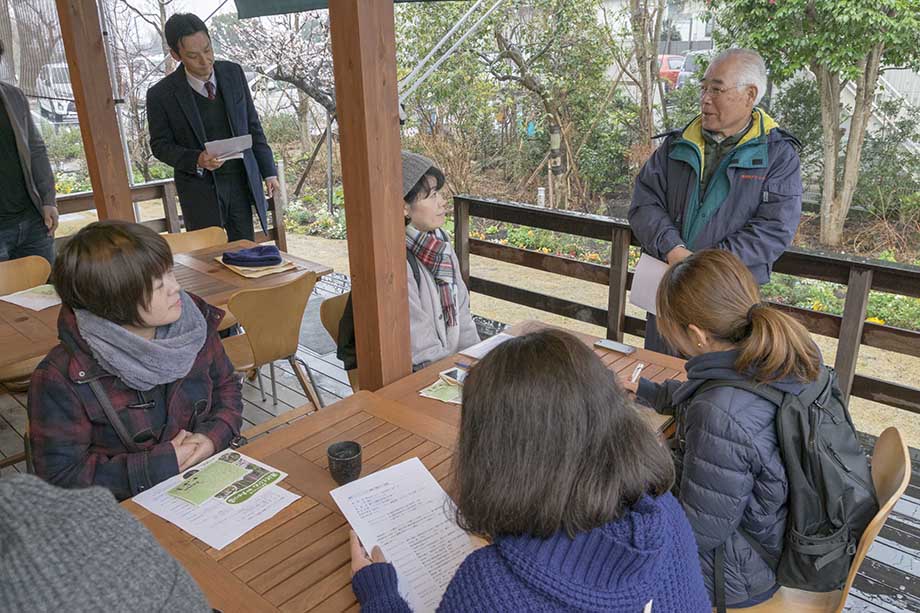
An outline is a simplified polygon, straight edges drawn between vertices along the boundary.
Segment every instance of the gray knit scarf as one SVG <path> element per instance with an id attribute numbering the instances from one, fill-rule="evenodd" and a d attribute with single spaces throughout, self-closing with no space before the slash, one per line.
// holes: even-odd
<path id="1" fill-rule="evenodd" d="M 75 309 L 75 313 L 79 332 L 91 349 L 93 356 L 106 371 L 118 377 L 130 388 L 141 391 L 147 391 L 159 385 L 171 383 L 184 377 L 188 374 L 205 342 L 208 328 L 205 319 L 196 303 L 186 292 L 181 291 L 182 315 L 175 323 L 157 328 L 154 339 L 147 340 L 111 321 L 97 316 L 87 310 Z"/>

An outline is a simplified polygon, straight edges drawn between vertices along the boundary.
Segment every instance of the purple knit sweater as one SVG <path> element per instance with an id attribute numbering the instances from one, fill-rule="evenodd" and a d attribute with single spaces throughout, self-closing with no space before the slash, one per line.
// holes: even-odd
<path id="1" fill-rule="evenodd" d="M 471 554 L 458 568 L 438 608 L 439 612 L 504 611 L 548 612 L 573 610 L 642 613 L 649 602 L 653 613 L 711 613 L 711 605 L 702 579 L 694 537 L 683 511 L 670 493 L 657 498 L 644 497 L 621 519 L 571 539 L 561 532 L 546 540 L 525 536 L 498 537 L 494 543 Z M 398 594 L 396 573 L 392 564 L 371 564 L 353 576 L 352 585 L 364 613 L 409 612 L 409 606 Z"/>

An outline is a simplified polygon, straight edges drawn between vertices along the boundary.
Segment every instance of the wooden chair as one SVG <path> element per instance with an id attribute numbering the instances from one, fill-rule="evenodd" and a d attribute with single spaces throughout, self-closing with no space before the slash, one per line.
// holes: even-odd
<path id="1" fill-rule="evenodd" d="M 187 252 L 228 243 L 228 238 L 224 228 L 217 226 L 213 226 L 197 230 L 178 233 L 166 233 L 162 235 L 169 245 L 174 254 Z"/>
<path id="2" fill-rule="evenodd" d="M 315 272 L 307 272 L 290 282 L 276 287 L 240 291 L 231 296 L 228 302 L 229 309 L 237 318 L 245 330 L 244 334 L 223 339 L 223 344 L 237 372 L 244 372 L 254 369 L 259 370 L 258 379 L 264 402 L 265 398 L 260 367 L 269 363 L 272 386 L 273 404 L 277 405 L 277 394 L 274 360 L 286 359 L 291 365 L 307 396 L 318 410 L 322 407 L 309 366 L 296 358 L 300 328 L 306 305 L 317 279 Z M 306 378 L 300 369 L 301 364 L 306 368 Z"/>
<path id="3" fill-rule="evenodd" d="M 872 543 L 877 536 L 898 500 L 905 491 L 910 481 L 911 467 L 908 449 L 898 429 L 890 426 L 879 437 L 872 452 L 871 471 L 880 509 L 867 526 L 860 540 L 843 589 L 824 593 L 810 592 L 783 587 L 769 600 L 757 606 L 741 609 L 728 609 L 742 613 L 785 613 L 794 611 L 798 613 L 841 613 L 858 571 Z"/>
<path id="4" fill-rule="evenodd" d="M 320 306 L 320 318 L 323 325 L 332 339 L 338 344 L 339 325 L 345 309 L 350 292 L 326 299 Z M 357 368 L 346 371 L 351 386 L 354 391 L 359 391 Z"/>
<path id="5" fill-rule="evenodd" d="M 165 233 L 161 235 L 168 243 L 173 254 L 185 253 L 209 247 L 227 244 L 228 238 L 225 229 L 216 225 L 198 230 L 176 233 Z M 220 306 L 226 313 L 219 327 L 220 332 L 226 330 L 239 323 L 226 306 Z"/>
<path id="6" fill-rule="evenodd" d="M 50 276 L 51 268 L 47 260 L 38 256 L 27 256 L 18 259 L 0 262 L 0 295 L 7 295 L 45 284 Z M 22 391 L 28 384 L 29 378 L 44 356 L 40 356 L 30 360 L 0 368 L 0 382 L 8 385 L 12 391 Z"/>

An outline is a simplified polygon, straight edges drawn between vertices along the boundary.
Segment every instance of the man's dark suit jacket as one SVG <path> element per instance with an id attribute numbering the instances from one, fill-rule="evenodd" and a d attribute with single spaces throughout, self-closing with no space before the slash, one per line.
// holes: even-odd
<path id="1" fill-rule="evenodd" d="M 201 118 L 194 98 L 197 94 L 188 83 L 184 67 L 180 64 L 177 70 L 162 79 L 147 91 L 147 113 L 151 150 L 155 157 L 175 169 L 175 183 L 186 227 L 197 228 L 222 225 L 213 173 L 207 171 L 197 172 L 197 159 L 207 140 Z M 263 230 L 267 231 L 266 200 L 262 183 L 263 178 L 278 175 L 272 153 L 267 142 L 242 69 L 238 64 L 226 61 L 216 61 L 213 68 L 216 74 L 217 86 L 223 97 L 232 134 L 236 136 L 252 134 L 252 148 L 244 152 L 244 164 L 249 184 Z"/>

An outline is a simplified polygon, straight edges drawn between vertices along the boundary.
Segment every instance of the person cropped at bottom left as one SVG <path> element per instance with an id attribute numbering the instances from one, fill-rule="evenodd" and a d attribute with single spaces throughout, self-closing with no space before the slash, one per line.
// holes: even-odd
<path id="1" fill-rule="evenodd" d="M 74 491 L 52 486 L 31 475 L 12 475 L 0 479 L 0 602 L 5 613 L 28 613 L 58 611 L 77 613 L 181 612 L 186 613 L 208 613 L 212 611 L 199 588 L 183 567 L 164 550 L 144 527 L 125 510 L 119 507 L 109 492 L 97 487 Z"/>
<path id="2" fill-rule="evenodd" d="M 173 257 L 165 240 L 146 226 L 122 221 L 104 221 L 87 225 L 65 243 L 55 262 L 51 278 L 62 302 L 58 325 L 60 342 L 39 365 L 32 377 L 28 400 L 29 434 L 36 475 L 63 487 L 105 486 L 120 500 L 145 490 L 225 448 L 238 436 L 242 418 L 241 384 L 216 332 L 224 312 L 180 289 L 172 271 Z"/>
<path id="3" fill-rule="evenodd" d="M 677 500 L 669 493 L 674 473 L 671 457 L 600 359 L 579 339 L 561 330 L 548 330 L 509 339 L 472 368 L 465 381 L 459 439 L 453 462 L 458 525 L 492 543 L 470 554 L 460 565 L 441 601 L 437 611 L 525 611 L 530 612 L 591 611 L 675 613 L 709 613 L 710 605 L 702 577 L 692 530 Z M 375 547 L 370 559 L 352 536 L 352 585 L 363 612 L 410 611 L 398 592 L 396 570 Z"/>

